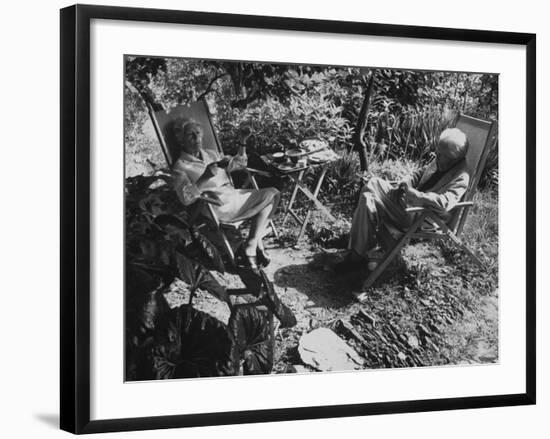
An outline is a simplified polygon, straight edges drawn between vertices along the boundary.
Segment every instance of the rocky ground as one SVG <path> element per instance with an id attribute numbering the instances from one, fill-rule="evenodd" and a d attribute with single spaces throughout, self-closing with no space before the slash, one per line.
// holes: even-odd
<path id="1" fill-rule="evenodd" d="M 362 283 L 367 273 L 361 271 L 344 275 L 336 275 L 331 268 L 343 255 L 343 249 L 325 249 L 309 236 L 299 245 L 286 238 L 296 231 L 286 230 L 287 237 L 271 240 L 268 249 L 272 262 L 265 270 L 274 283 L 277 294 L 296 316 L 297 325 L 290 328 L 275 328 L 275 373 L 302 372 L 348 368 L 356 369 L 493 363 L 498 362 L 498 258 L 497 199 L 491 194 L 480 194 L 477 199 L 478 207 L 472 211 L 462 237 L 486 264 L 486 269 L 480 269 L 450 243 L 414 243 L 404 248 L 399 263 L 382 275 L 372 288 L 362 292 Z M 220 281 L 228 287 L 242 287 L 240 278 L 225 273 Z M 328 337 L 335 343 L 322 343 Z M 356 300 L 358 293 L 363 293 L 360 301 Z M 216 316 L 221 321 L 228 320 L 222 316 Z M 341 361 L 344 356 L 351 361 Z"/>
<path id="2" fill-rule="evenodd" d="M 498 361 L 498 296 L 496 286 L 496 273 L 480 273 L 459 254 L 454 254 L 454 265 L 439 247 L 425 244 L 417 244 L 408 247 L 404 252 L 402 264 L 387 274 L 358 302 L 354 293 L 359 292 L 364 274 L 359 272 L 337 277 L 330 267 L 340 256 L 338 251 L 324 251 L 307 246 L 269 249 L 272 262 L 266 271 L 273 280 L 280 298 L 295 313 L 298 324 L 293 328 L 277 329 L 274 372 L 305 371 L 316 369 L 304 363 L 298 348 L 301 337 L 319 328 L 329 328 L 348 343 L 363 360 L 362 368 L 406 367 L 470 363 L 489 363 Z M 228 279 L 230 283 L 238 284 L 238 279 Z"/>

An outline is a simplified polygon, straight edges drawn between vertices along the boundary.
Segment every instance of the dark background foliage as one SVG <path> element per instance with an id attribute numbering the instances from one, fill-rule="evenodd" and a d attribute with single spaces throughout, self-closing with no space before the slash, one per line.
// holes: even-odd
<path id="1" fill-rule="evenodd" d="M 341 153 L 357 150 L 356 134 L 369 80 L 373 81 L 361 139 L 366 146 L 365 159 L 367 167 L 374 162 L 383 162 L 388 159 L 406 159 L 424 163 L 430 158 L 440 132 L 451 123 L 459 112 L 486 119 L 498 119 L 498 75 L 492 74 L 419 71 L 331 66 L 311 66 L 170 58 L 128 57 L 126 61 L 126 147 L 127 175 L 148 174 L 165 164 L 147 115 L 145 102 L 168 111 L 174 106 L 205 98 L 209 104 L 218 135 L 226 152 L 234 152 L 239 127 L 246 124 L 253 129 L 248 148 L 260 153 L 294 146 L 304 139 L 314 137 L 327 140 L 333 149 Z M 498 175 L 498 144 L 494 145 L 488 160 L 482 184 L 496 184 Z"/>

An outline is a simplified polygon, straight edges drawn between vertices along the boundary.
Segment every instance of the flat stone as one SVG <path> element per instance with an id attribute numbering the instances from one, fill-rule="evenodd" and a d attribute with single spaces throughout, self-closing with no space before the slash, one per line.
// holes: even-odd
<path id="1" fill-rule="evenodd" d="M 301 359 L 305 364 L 309 365 L 318 370 L 323 371 L 355 370 L 364 368 L 364 360 L 342 339 L 338 335 L 328 328 L 318 328 L 302 336 L 299 341 L 298 350 Z"/>
<path id="2" fill-rule="evenodd" d="M 292 371 L 292 373 L 312 373 L 312 371 L 304 366 L 295 364 L 296 365 L 291 365 L 290 367 Z"/>
<path id="3" fill-rule="evenodd" d="M 408 335 L 407 340 L 407 344 L 412 348 L 416 348 L 419 346 L 419 342 L 417 337 L 413 335 Z"/>

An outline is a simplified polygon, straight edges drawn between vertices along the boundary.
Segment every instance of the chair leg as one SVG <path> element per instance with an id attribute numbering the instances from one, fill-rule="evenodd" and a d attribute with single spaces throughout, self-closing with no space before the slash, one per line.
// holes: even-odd
<path id="1" fill-rule="evenodd" d="M 414 222 L 407 232 L 401 237 L 391 249 L 387 251 L 382 261 L 369 275 L 363 284 L 363 290 L 370 288 L 373 284 L 384 271 L 391 262 L 399 252 L 404 245 L 409 241 L 412 236 L 416 231 L 423 223 L 425 218 L 425 214 L 421 214 L 418 219 Z"/>
<path id="2" fill-rule="evenodd" d="M 317 181 L 315 188 L 313 192 L 313 202 L 317 199 L 321 187 L 328 169 L 325 167 L 322 172 Z M 298 236 L 297 241 L 300 241 L 304 235 L 308 223 L 310 218 L 312 209 L 308 209 L 305 218 L 303 222 Z"/>
<path id="3" fill-rule="evenodd" d="M 283 227 L 285 223 L 291 210 L 292 210 L 292 206 L 296 197 L 298 190 L 299 186 L 296 182 L 295 183 L 290 200 L 286 208 L 286 209 L 282 222 Z M 298 181 L 302 181 L 301 180 L 304 174 L 304 171 L 300 171 L 299 175 L 298 176 Z"/>
<path id="4" fill-rule="evenodd" d="M 443 231 L 446 235 L 448 239 L 449 239 L 462 249 L 465 253 L 469 255 L 470 257 L 481 269 L 486 270 L 487 268 L 483 262 L 473 253 L 473 251 L 464 244 L 457 235 L 453 233 L 444 221 L 437 217 L 431 217 L 438 225 Z"/>
<path id="5" fill-rule="evenodd" d="M 269 223 L 270 226 L 272 231 L 275 238 L 279 238 L 279 234 L 278 231 L 275 226 L 273 220 L 270 220 Z"/>
<path id="6" fill-rule="evenodd" d="M 229 241 L 225 233 L 222 229 L 223 228 L 219 227 L 218 232 L 222 240 L 223 245 L 228 255 L 230 262 L 231 265 L 234 266 L 236 265 L 235 260 L 235 256 L 233 250 Z"/>
<path id="7" fill-rule="evenodd" d="M 206 205 L 208 213 L 215 225 L 216 231 L 221 238 L 222 239 L 222 243 L 228 255 L 230 263 L 233 267 L 236 265 L 235 260 L 235 256 L 233 250 L 229 241 L 224 231 L 223 230 L 219 220 L 216 214 L 211 205 L 208 202 Z"/>

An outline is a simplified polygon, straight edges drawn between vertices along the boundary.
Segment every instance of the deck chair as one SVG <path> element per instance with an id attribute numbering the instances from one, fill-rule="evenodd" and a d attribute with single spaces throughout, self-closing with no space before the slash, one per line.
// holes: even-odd
<path id="1" fill-rule="evenodd" d="M 169 113 L 162 110 L 156 112 L 148 103 L 148 112 L 168 166 L 172 168 L 178 156 L 177 146 L 169 128 L 169 124 L 178 117 L 193 119 L 201 124 L 203 129 L 203 148 L 214 148 L 218 153 L 223 154 L 223 150 L 215 131 L 208 106 L 205 100 L 201 99 L 190 105 L 181 105 L 171 109 Z M 235 223 L 224 223 L 219 220 L 212 206 L 213 202 L 205 197 L 201 197 L 192 207 L 191 222 L 195 223 L 205 212 L 207 218 L 214 226 L 221 240 L 230 262 L 234 267 L 235 263 L 235 257 L 233 249 L 223 229 L 239 230 L 243 225 L 243 221 Z M 270 173 L 250 168 L 244 169 L 247 174 L 245 183 L 255 189 L 259 188 L 254 175 L 261 175 L 269 177 Z M 277 230 L 271 220 L 269 224 L 272 232 L 277 236 Z M 233 184 L 230 173 L 228 173 L 229 181 Z"/>
<path id="2" fill-rule="evenodd" d="M 409 212 L 415 212 L 419 213 L 418 217 L 411 226 L 395 243 L 391 248 L 387 249 L 380 263 L 369 275 L 363 285 L 363 290 L 371 287 L 405 245 L 412 239 L 425 239 L 429 240 L 440 239 L 449 240 L 462 249 L 478 266 L 485 268 L 483 262 L 458 238 L 462 231 L 470 209 L 473 205 L 472 200 L 478 185 L 491 145 L 495 139 L 496 123 L 474 118 L 460 113 L 455 126 L 465 133 L 469 142 L 469 147 L 466 159 L 468 170 L 470 174 L 470 183 L 461 201 L 451 211 L 452 215 L 450 220 L 446 223 L 430 210 L 420 207 L 416 207 L 405 209 Z M 426 231 L 426 223 L 431 225 Z"/>

